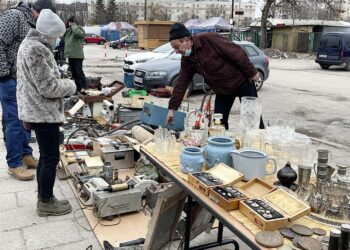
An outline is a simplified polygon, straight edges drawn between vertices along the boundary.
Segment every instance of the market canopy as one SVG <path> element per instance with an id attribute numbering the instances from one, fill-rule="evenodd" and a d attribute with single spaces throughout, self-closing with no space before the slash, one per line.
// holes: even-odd
<path id="1" fill-rule="evenodd" d="M 102 26 L 101 30 L 115 30 L 120 32 L 122 30 L 131 30 L 136 32 L 137 29 L 132 25 L 126 22 L 110 22 L 109 24 Z"/>
<path id="2" fill-rule="evenodd" d="M 184 25 L 189 29 L 191 33 L 204 32 L 215 32 L 219 30 L 222 31 L 230 31 L 233 26 L 226 20 L 220 17 L 213 17 L 209 19 L 191 19 L 187 21 Z"/>

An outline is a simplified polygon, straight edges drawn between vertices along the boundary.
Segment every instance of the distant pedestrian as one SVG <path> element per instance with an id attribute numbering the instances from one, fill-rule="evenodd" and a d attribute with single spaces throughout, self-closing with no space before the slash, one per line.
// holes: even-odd
<path id="1" fill-rule="evenodd" d="M 85 95 L 85 91 L 87 86 L 86 78 L 83 69 L 84 50 L 83 52 L 85 30 L 80 26 L 78 26 L 77 21 L 75 15 L 68 18 L 66 25 L 66 31 L 63 38 L 64 40 L 64 52 L 65 56 L 68 60 L 72 75 L 72 78 L 74 78 L 77 87 L 77 91 Z"/>
<path id="2" fill-rule="evenodd" d="M 32 148 L 28 145 L 31 137 L 30 131 L 25 129 L 22 122 L 18 117 L 18 113 L 16 95 L 16 73 L 17 51 L 22 41 L 26 36 L 30 28 L 35 28 L 35 23 L 41 10 L 47 8 L 55 12 L 55 2 L 52 0 L 36 0 L 32 5 L 25 2 L 21 2 L 11 7 L 0 16 L 0 100 L 2 108 L 4 124 L 3 124 L 6 141 L 6 147 L 7 153 L 6 158 L 8 166 L 8 173 L 19 180 L 30 180 L 34 178 L 33 174 L 26 169 L 29 168 L 36 168 L 38 163 L 32 156 Z"/>
<path id="3" fill-rule="evenodd" d="M 64 34 L 65 30 L 65 26 L 61 19 L 49 9 L 43 9 L 40 14 L 37 22 L 36 29 L 31 29 L 19 48 L 18 55 L 17 74 L 18 80 L 17 93 L 19 116 L 26 124 L 35 131 L 36 136 L 39 147 L 40 155 L 37 171 L 38 193 L 37 211 L 40 216 L 53 215 L 62 215 L 71 212 L 72 208 L 67 200 L 59 201 L 53 194 L 53 190 L 56 174 L 56 169 L 59 162 L 59 125 L 65 120 L 64 111 L 63 97 L 74 94 L 76 89 L 74 82 L 68 79 L 61 79 L 58 67 L 56 63 L 52 52 L 56 43 L 56 39 Z"/>

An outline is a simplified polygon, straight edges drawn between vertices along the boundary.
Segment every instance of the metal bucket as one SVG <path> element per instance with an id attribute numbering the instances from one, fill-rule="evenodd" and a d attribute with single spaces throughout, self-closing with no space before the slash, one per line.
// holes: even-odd
<path id="1" fill-rule="evenodd" d="M 140 118 L 141 110 L 136 109 L 120 108 L 118 112 L 118 122 L 121 124 L 127 123 L 127 122 L 138 119 Z M 138 123 L 133 123 L 128 125 L 125 127 L 129 130 Z"/>

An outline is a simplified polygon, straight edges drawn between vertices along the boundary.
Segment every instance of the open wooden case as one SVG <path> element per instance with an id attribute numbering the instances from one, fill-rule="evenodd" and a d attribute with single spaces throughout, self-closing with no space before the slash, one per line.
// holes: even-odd
<path id="1" fill-rule="evenodd" d="M 209 198 L 227 211 L 236 210 L 239 208 L 239 204 L 241 200 L 245 200 L 251 198 L 261 197 L 269 193 L 275 189 L 275 187 L 258 178 L 254 178 L 240 187 L 237 187 L 232 185 L 217 187 L 210 189 L 209 194 Z M 229 198 L 222 194 L 224 193 L 220 191 L 223 189 L 227 190 L 227 188 L 231 188 L 242 194 L 241 196 Z"/>
<path id="2" fill-rule="evenodd" d="M 275 230 L 286 227 L 289 222 L 291 222 L 308 214 L 311 212 L 310 206 L 305 203 L 301 201 L 296 197 L 282 189 L 276 189 L 276 190 L 265 195 L 259 199 L 252 199 L 244 200 L 240 201 L 239 208 L 240 212 L 243 214 L 256 224 L 260 229 L 270 231 Z M 273 216 L 269 219 L 268 216 Z M 252 204 L 258 204 L 256 206 Z"/>
<path id="3" fill-rule="evenodd" d="M 188 175 L 188 182 L 196 188 L 202 193 L 208 196 L 209 194 L 209 190 L 217 186 L 223 186 L 231 184 L 235 184 L 243 179 L 243 174 L 237 171 L 223 163 L 220 163 L 215 166 L 207 171 L 201 172 L 192 173 Z M 214 182 L 210 183 L 204 181 L 203 176 L 213 178 Z"/>

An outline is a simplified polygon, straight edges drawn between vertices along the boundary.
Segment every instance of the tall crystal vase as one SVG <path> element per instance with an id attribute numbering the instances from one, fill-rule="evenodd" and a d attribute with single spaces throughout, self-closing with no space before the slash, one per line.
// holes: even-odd
<path id="1" fill-rule="evenodd" d="M 262 110 L 260 101 L 259 101 L 258 97 L 254 97 L 246 96 L 247 97 L 242 97 L 241 101 L 240 112 L 240 126 L 241 130 L 246 130 L 259 129 L 260 119 Z"/>

